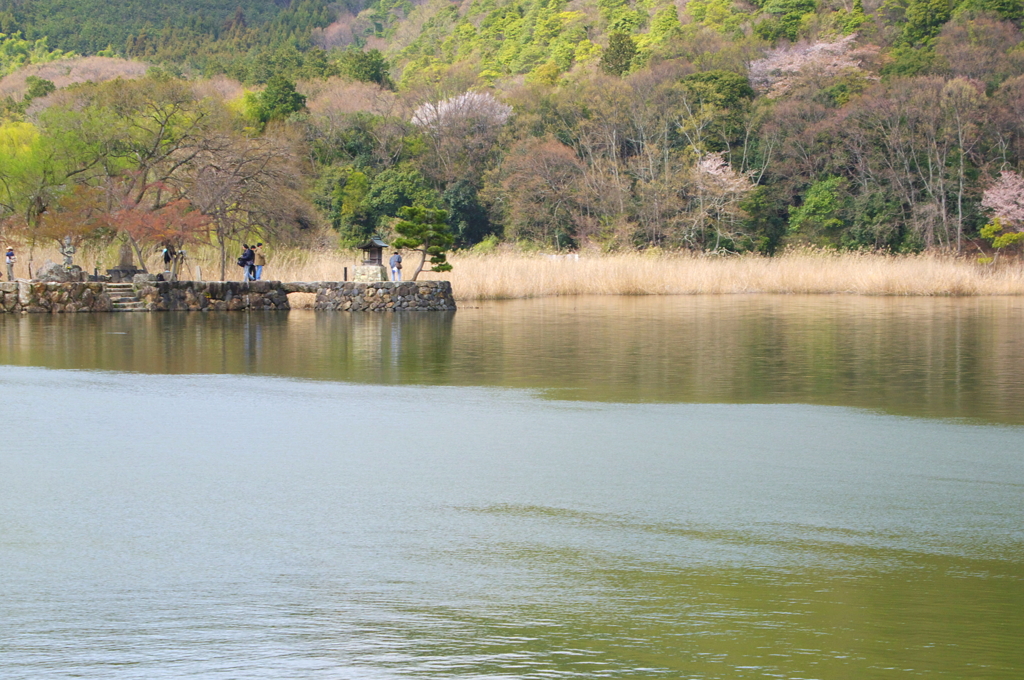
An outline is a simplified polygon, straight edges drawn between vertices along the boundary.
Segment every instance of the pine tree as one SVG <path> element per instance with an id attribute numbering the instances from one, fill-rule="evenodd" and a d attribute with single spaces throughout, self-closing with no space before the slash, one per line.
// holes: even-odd
<path id="1" fill-rule="evenodd" d="M 284 119 L 291 114 L 305 109 L 306 97 L 296 91 L 294 83 L 279 74 L 268 79 L 266 88 L 255 99 L 252 114 L 257 121 L 264 125 L 272 120 Z"/>
<path id="2" fill-rule="evenodd" d="M 439 272 L 449 271 L 453 268 L 446 260 L 446 252 L 454 244 L 454 237 L 448 224 L 448 215 L 446 211 L 426 208 L 419 206 L 402 207 L 398 214 L 400 220 L 394 229 L 402 236 L 393 241 L 392 246 L 397 249 L 410 249 L 421 253 L 420 263 L 409 280 L 414 281 L 421 272 L 429 255 L 431 267 L 428 271 Z"/>
<path id="3" fill-rule="evenodd" d="M 611 33 L 608 48 L 602 57 L 600 64 L 601 70 L 610 75 L 621 76 L 628 72 L 637 53 L 636 43 L 630 35 L 619 32 Z"/>

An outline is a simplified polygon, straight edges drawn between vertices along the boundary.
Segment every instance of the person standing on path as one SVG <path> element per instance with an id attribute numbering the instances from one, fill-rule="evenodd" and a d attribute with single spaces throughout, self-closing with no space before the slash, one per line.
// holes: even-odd
<path id="1" fill-rule="evenodd" d="M 391 257 L 389 261 L 390 267 L 391 269 L 392 281 L 401 281 L 402 258 L 399 252 L 396 251 Z"/>
<path id="2" fill-rule="evenodd" d="M 255 265 L 254 267 L 255 254 L 252 248 L 247 244 L 243 244 L 243 253 L 239 260 L 239 264 L 243 267 L 244 275 L 243 280 L 247 282 L 254 280 L 255 274 Z"/>
<path id="3" fill-rule="evenodd" d="M 262 243 L 257 243 L 254 252 L 255 280 L 261 280 L 263 269 L 266 264 L 266 256 L 264 252 Z"/>
<path id="4" fill-rule="evenodd" d="M 5 257 L 6 269 L 8 280 L 13 281 L 15 280 L 14 273 L 14 265 L 16 262 L 16 256 L 13 247 L 8 247 Z"/>

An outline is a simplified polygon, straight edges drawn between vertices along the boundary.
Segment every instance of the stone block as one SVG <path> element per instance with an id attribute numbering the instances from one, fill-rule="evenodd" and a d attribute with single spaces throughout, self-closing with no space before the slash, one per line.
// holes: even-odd
<path id="1" fill-rule="evenodd" d="M 382 282 L 388 280 L 387 271 L 384 266 L 372 265 L 360 265 L 353 268 L 353 281 L 359 283 Z"/>

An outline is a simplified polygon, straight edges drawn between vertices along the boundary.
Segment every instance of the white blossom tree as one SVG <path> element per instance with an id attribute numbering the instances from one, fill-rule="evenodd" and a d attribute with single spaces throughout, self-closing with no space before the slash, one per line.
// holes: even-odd
<path id="1" fill-rule="evenodd" d="M 1024 242 L 1024 177 L 1013 171 L 1004 171 L 993 185 L 983 193 L 982 206 L 992 211 L 993 220 L 980 230 L 983 237 L 990 240 L 997 251 Z"/>
<path id="2" fill-rule="evenodd" d="M 500 102 L 491 93 L 470 91 L 441 101 L 424 103 L 416 109 L 411 122 L 425 131 L 436 158 L 434 179 L 441 184 L 451 183 L 459 179 L 476 179 L 483 170 L 483 162 L 494 147 L 498 132 L 512 114 L 512 107 Z"/>
<path id="3" fill-rule="evenodd" d="M 1004 228 L 1020 231 L 1024 228 L 1024 177 L 1013 171 L 1004 171 L 993 185 L 983 193 L 982 206 L 992 211 L 993 217 L 999 219 L 1003 224 Z"/>
<path id="4" fill-rule="evenodd" d="M 856 35 L 850 35 L 832 42 L 821 41 L 812 43 L 803 42 L 771 49 L 764 58 L 753 61 L 749 64 L 749 77 L 752 87 L 764 93 L 770 98 L 778 98 L 790 92 L 798 82 L 805 78 L 832 79 L 845 73 L 856 72 L 867 78 L 873 78 L 862 66 L 863 61 L 873 55 L 877 48 L 870 47 L 858 48 L 855 42 Z"/>
<path id="5" fill-rule="evenodd" d="M 713 251 L 719 250 L 723 239 L 733 240 L 737 235 L 737 228 L 744 213 L 738 205 L 755 187 L 748 176 L 733 169 L 724 158 L 722 152 L 704 154 L 693 167 L 690 183 L 689 210 L 692 235 L 699 237 L 712 233 L 715 240 Z"/>
<path id="6" fill-rule="evenodd" d="M 438 102 L 426 102 L 416 109 L 412 118 L 413 124 L 430 129 L 460 126 L 468 122 L 474 125 L 485 127 L 500 126 L 507 121 L 512 112 L 512 107 L 502 103 L 489 93 L 481 92 L 467 92 Z"/>

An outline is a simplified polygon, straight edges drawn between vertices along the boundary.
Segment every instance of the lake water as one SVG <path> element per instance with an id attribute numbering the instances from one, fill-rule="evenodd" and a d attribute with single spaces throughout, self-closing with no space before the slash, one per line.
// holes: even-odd
<path id="1" fill-rule="evenodd" d="M 728 297 L 596 298 L 467 303 L 455 314 L 233 313 L 0 316 L 0 678 L 344 678 L 1024 678 L 1024 300 L 737 296 Z"/>

